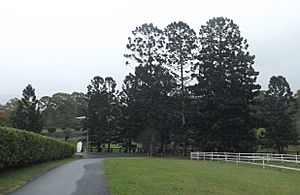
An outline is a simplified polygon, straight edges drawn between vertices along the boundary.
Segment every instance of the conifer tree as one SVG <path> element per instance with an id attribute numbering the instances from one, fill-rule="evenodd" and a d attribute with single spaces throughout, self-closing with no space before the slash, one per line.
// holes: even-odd
<path id="1" fill-rule="evenodd" d="M 188 138 L 187 133 L 188 129 L 186 126 L 186 106 L 188 98 L 187 87 L 187 81 L 189 81 L 189 77 L 188 73 L 194 60 L 193 51 L 196 47 L 196 33 L 186 23 L 179 21 L 181 22 L 174 22 L 170 24 L 165 28 L 164 32 L 166 36 L 166 62 L 167 66 L 171 69 L 170 71 L 176 79 L 178 84 L 178 96 L 180 104 L 176 110 L 181 114 L 181 131 L 179 131 L 179 135 L 175 135 L 180 137 L 182 141 L 182 145 L 184 146 L 184 153 L 186 156 L 186 150 Z"/>
<path id="2" fill-rule="evenodd" d="M 208 150 L 237 151 L 248 151 L 255 150 L 256 143 L 254 133 L 251 129 L 255 126 L 252 123 L 249 106 L 254 97 L 258 95 L 260 86 L 256 84 L 256 80 L 258 73 L 253 67 L 255 55 L 249 54 L 247 40 L 242 37 L 238 26 L 230 19 L 219 17 L 208 21 L 206 25 L 201 26 L 199 34 L 200 51 L 198 55 L 198 62 L 193 68 L 193 76 L 197 78 L 198 83 L 193 88 L 193 94 L 200 99 L 199 104 L 199 109 L 203 114 L 204 119 L 198 121 L 205 121 L 199 124 L 201 131 L 198 132 L 200 139 L 201 146 Z"/>
<path id="3" fill-rule="evenodd" d="M 43 125 L 43 123 L 41 117 L 40 109 L 38 105 L 39 102 L 35 94 L 35 89 L 29 84 L 23 91 L 23 96 L 21 100 L 19 100 L 16 110 L 13 115 L 13 126 L 16 128 L 34 132 L 36 133 L 40 133 L 42 129 Z"/>
<path id="4" fill-rule="evenodd" d="M 272 148 L 276 150 L 280 153 L 284 153 L 284 148 L 291 144 L 295 144 L 297 140 L 297 134 L 295 128 L 293 124 L 293 111 L 291 107 L 294 101 L 293 94 L 286 79 L 282 76 L 274 76 L 270 78 L 269 87 L 265 95 L 265 100 L 264 104 L 265 116 L 264 115 L 265 122 L 266 132 L 264 137 L 267 141 L 265 146 Z"/>

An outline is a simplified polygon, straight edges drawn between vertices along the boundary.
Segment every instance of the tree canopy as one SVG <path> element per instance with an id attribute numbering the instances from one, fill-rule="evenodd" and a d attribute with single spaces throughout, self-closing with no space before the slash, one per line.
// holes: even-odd
<path id="1" fill-rule="evenodd" d="M 151 155 L 157 152 L 162 154 L 167 152 L 187 154 L 190 150 L 249 152 L 255 151 L 260 146 L 283 152 L 286 147 L 297 142 L 297 134 L 295 129 L 299 128 L 300 98 L 299 91 L 294 97 L 286 79 L 282 76 L 274 76 L 270 78 L 270 83 L 266 91 L 260 90 L 260 86 L 256 80 L 259 74 L 254 68 L 255 56 L 250 53 L 248 41 L 242 36 L 239 26 L 230 19 L 222 17 L 216 17 L 209 20 L 199 29 L 198 34 L 187 24 L 181 21 L 169 23 L 163 30 L 151 23 L 142 24 L 134 29 L 128 39 L 124 56 L 127 60 L 126 65 L 130 66 L 135 70 L 126 75 L 122 87 L 117 90 L 117 84 L 113 77 L 94 76 L 87 88 L 87 93 L 75 92 L 71 94 L 65 93 L 56 93 L 51 96 L 45 96 L 37 100 L 34 90 L 30 84 L 23 90 L 23 99 L 11 101 L 8 105 L 0 106 L 0 125 L 11 125 L 15 127 L 40 133 L 42 126 L 48 129 L 64 128 L 67 136 L 70 129 L 87 130 L 91 145 L 101 151 L 105 144 L 110 152 L 111 144 L 119 144 L 123 146 L 125 151 L 130 152 L 136 148 Z M 82 125 L 75 117 L 85 118 Z"/>
<path id="2" fill-rule="evenodd" d="M 29 84 L 23 91 L 23 95 L 22 99 L 18 101 L 18 105 L 14 113 L 13 114 L 13 127 L 29 131 L 32 131 L 37 133 L 41 132 L 43 125 L 41 117 L 40 109 L 38 105 L 38 100 L 36 97 L 35 93 L 35 89 Z"/>

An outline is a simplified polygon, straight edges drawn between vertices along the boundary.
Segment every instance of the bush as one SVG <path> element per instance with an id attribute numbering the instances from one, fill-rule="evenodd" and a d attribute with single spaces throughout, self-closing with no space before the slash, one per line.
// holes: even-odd
<path id="1" fill-rule="evenodd" d="M 39 134 L 17 129 L 5 127 L 0 127 L 0 170 L 10 167 L 25 166 L 30 164 L 48 161 L 69 157 L 73 155 L 75 151 L 75 147 L 71 144 L 60 141 L 53 138 L 43 136 Z"/>

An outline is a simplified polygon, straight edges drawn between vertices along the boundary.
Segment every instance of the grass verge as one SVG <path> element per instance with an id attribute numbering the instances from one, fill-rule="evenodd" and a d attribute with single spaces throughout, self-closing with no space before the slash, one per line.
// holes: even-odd
<path id="1" fill-rule="evenodd" d="M 177 159 L 159 158 L 146 158 L 111 158 L 104 161 L 105 172 L 107 177 L 109 189 L 112 195 L 138 195 L 142 194 L 145 195 L 150 194 L 160 195 L 178 194 L 182 195 L 205 194 L 262 194 L 266 195 L 287 194 L 300 194 L 300 190 L 299 186 L 300 180 L 300 173 L 295 171 L 282 170 L 273 168 L 266 168 L 264 169 L 260 166 L 241 164 L 237 165 L 232 163 L 209 161 L 208 162 Z"/>
<path id="2" fill-rule="evenodd" d="M 64 159 L 37 164 L 22 168 L 5 170 L 5 171 L 0 174 L 0 195 L 9 193 L 15 190 L 21 186 L 36 178 L 42 174 L 49 171 L 50 170 L 58 167 L 64 164 L 73 160 L 75 160 L 75 158 L 66 158 L 68 159 Z"/>

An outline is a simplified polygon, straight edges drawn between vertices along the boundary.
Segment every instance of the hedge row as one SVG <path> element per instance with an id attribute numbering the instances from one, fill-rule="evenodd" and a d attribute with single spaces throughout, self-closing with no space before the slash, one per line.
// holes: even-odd
<path id="1" fill-rule="evenodd" d="M 25 166 L 29 164 L 37 163 L 59 159 L 69 157 L 73 155 L 75 151 L 75 147 L 68 143 L 57 140 L 53 138 L 47 137 L 34 133 L 16 129 L 4 127 L 0 127 L 0 170 L 6 168 L 10 167 Z"/>

